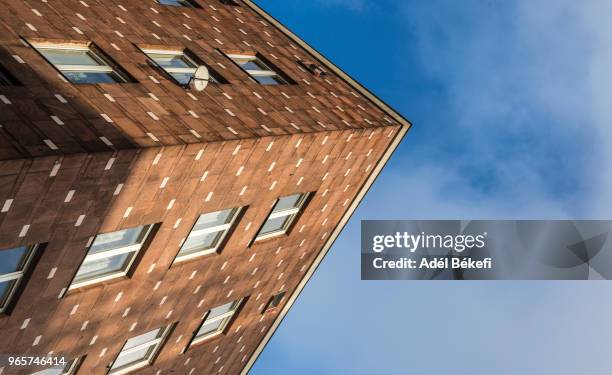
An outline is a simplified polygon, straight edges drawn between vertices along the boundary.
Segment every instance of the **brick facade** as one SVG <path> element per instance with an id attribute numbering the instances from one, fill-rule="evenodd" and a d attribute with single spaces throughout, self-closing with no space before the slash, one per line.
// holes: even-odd
<path id="1" fill-rule="evenodd" d="M 140 374 L 239 374 L 276 319 L 280 309 L 262 313 L 266 302 L 278 292 L 293 293 L 315 260 L 399 134 L 404 125 L 257 13 L 247 2 L 232 7 L 215 0 L 195 0 L 200 8 L 165 6 L 152 1 L 51 0 L 47 2 L 0 0 L 0 64 L 22 85 L 0 86 L 0 250 L 41 243 L 37 258 L 9 314 L 0 315 L 0 353 L 46 354 L 50 352 L 83 359 L 78 374 L 104 374 L 128 338 L 168 324 L 176 324 L 153 364 L 136 371 Z M 128 277 L 66 292 L 95 234 L 152 223 L 158 224 L 151 240 L 145 245 Z M 40 42 L 93 43 L 134 79 L 131 83 L 79 85 L 69 83 L 29 43 Z M 140 48 L 185 48 L 227 80 L 227 84 L 210 85 L 202 92 L 184 89 L 148 61 Z M 171 264 L 182 243 L 200 214 L 233 207 L 244 207 L 220 252 L 177 264 Z M 278 197 L 312 191 L 312 197 L 287 234 L 249 245 Z M 184 350 L 207 310 L 243 296 L 247 300 L 224 334 Z M 268 86 L 256 83 L 223 53 L 260 53 L 296 84 Z M 304 69 L 297 61 L 320 63 L 329 73 L 319 77 Z M 5 368 L 3 374 L 34 372 Z"/>

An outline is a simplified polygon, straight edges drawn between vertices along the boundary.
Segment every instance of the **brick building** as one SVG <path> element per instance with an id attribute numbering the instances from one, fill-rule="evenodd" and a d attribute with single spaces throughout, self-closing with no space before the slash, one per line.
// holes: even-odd
<path id="1" fill-rule="evenodd" d="M 250 1 L 190 0 L 0 0 L 0 333 L 0 353 L 63 357 L 67 361 L 41 374 L 235 374 L 246 373 L 411 124 Z M 1 374 L 32 374 L 44 368 L 11 366 L 5 362 Z M 200 66 L 207 66 L 209 81 L 192 79 Z M 196 85 L 207 81 L 204 91 Z"/>

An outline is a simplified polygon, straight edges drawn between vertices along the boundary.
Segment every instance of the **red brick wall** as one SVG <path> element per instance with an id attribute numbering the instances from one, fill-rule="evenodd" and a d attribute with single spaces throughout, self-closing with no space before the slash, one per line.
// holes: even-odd
<path id="1" fill-rule="evenodd" d="M 311 57 L 279 31 L 264 21 L 246 6 L 235 7 L 225 6 L 215 0 L 196 0 L 203 8 L 195 9 L 159 5 L 154 0 L 128 1 L 57 0 L 48 2 L 0 0 L 0 62 L 25 85 L 18 88 L 0 88 L 0 95 L 4 95 L 12 104 L 0 103 L 0 140 L 0 158 L 9 158 L 105 150 L 109 148 L 98 138 L 104 136 L 118 149 L 140 146 L 147 147 L 340 129 L 363 128 L 390 125 L 381 111 L 334 74 L 317 78 L 299 66 L 297 60 L 312 61 Z M 20 41 L 20 37 L 28 41 L 93 42 L 135 79 L 136 83 L 88 85 L 73 85 L 62 80 L 57 70 L 43 59 L 36 51 Z M 137 46 L 185 47 L 229 81 L 229 85 L 212 85 L 203 92 L 190 92 L 180 87 L 151 65 Z M 257 83 L 217 50 L 259 52 L 299 84 L 293 85 L 267 86 Z M 54 151 L 42 142 L 46 139 L 53 141 L 60 150 Z M 66 125 L 59 126 L 49 118 L 53 115 L 60 118 Z M 100 114 L 106 114 L 114 122 L 108 123 Z M 159 120 L 152 119 L 146 112 L 153 112 Z M 189 130 L 195 130 L 202 138 L 195 137 Z M 158 141 L 153 140 L 147 133 L 151 133 Z M 55 96 L 61 95 L 66 104 Z"/>
<path id="2" fill-rule="evenodd" d="M 72 356 L 87 355 L 83 373 L 101 373 L 129 337 L 171 322 L 180 322 L 153 368 L 142 373 L 155 373 L 154 369 L 174 369 L 178 373 L 194 367 L 200 374 L 223 366 L 227 373 L 237 373 L 242 366 L 242 358 L 253 350 L 274 317 L 273 312 L 260 321 L 262 304 L 279 291 L 293 289 L 354 196 L 386 146 L 392 129 L 331 132 L 151 149 L 41 159 L 34 162 L 10 161 L 2 164 L 15 166 L 1 177 L 0 205 L 7 199 L 13 199 L 10 210 L 0 216 L 0 249 L 24 244 L 47 243 L 42 257 L 11 315 L 0 318 L 3 339 L 0 351 L 24 353 L 68 353 Z M 72 292 L 59 299 L 85 255 L 88 241 L 97 233 L 152 223 L 162 223 L 131 278 Z M 221 253 L 170 267 L 180 245 L 201 213 L 239 206 L 247 208 Z M 289 235 L 247 246 L 266 217 L 274 200 L 280 196 L 307 191 L 316 192 Z M 230 300 L 248 296 L 249 300 L 227 335 L 179 355 L 207 310 Z M 48 176 L 56 161 L 62 163 L 55 177 Z M 71 202 L 63 203 L 70 189 L 75 191 Z M 24 225 L 31 225 L 25 237 L 18 237 Z M 113 195 L 119 184 L 124 184 L 119 195 Z M 80 226 L 75 225 L 80 215 L 86 215 Z M 105 170 L 111 157 L 115 159 L 111 169 Z M 25 319 L 31 319 L 26 329 L 20 329 Z M 159 186 L 166 176 L 169 181 L 163 189 Z M 37 336 L 42 336 L 37 345 L 32 346 Z M 201 159 L 194 160 L 201 149 Z M 205 181 L 199 181 L 207 170 Z M 137 328 L 128 332 L 134 322 Z M 122 316 L 129 306 L 129 315 Z M 80 330 L 86 320 L 87 328 Z"/>
<path id="3" fill-rule="evenodd" d="M 79 374 L 104 374 L 126 339 L 170 323 L 179 322 L 153 365 L 138 372 L 144 374 L 171 373 L 180 374 L 239 373 L 281 309 L 262 315 L 261 310 L 270 297 L 284 289 L 290 295 L 397 133 L 400 126 L 334 74 L 318 78 L 298 66 L 297 59 L 311 61 L 312 57 L 246 6 L 228 7 L 214 0 L 196 0 L 201 9 L 173 8 L 150 1 L 18 1 L 0 0 L 0 63 L 21 81 L 22 87 L 0 87 L 0 206 L 9 208 L 0 214 L 0 249 L 44 242 L 42 255 L 10 315 L 0 316 L 0 353 L 63 354 L 70 358 L 86 356 Z M 151 223 L 161 224 L 131 277 L 63 294 L 85 256 L 88 243 L 95 234 Z M 72 85 L 19 37 L 29 40 L 93 42 L 137 80 L 131 84 Z M 203 93 L 184 90 L 147 62 L 137 46 L 185 47 L 227 79 L 231 84 L 209 86 Z M 247 207 L 221 253 L 170 266 L 180 245 L 201 213 L 237 206 Z M 278 197 L 306 191 L 316 192 L 289 234 L 247 247 Z M 260 52 L 296 81 L 296 85 L 264 86 L 256 83 L 217 50 Z M 250 297 L 226 334 L 181 353 L 208 309 L 242 297 Z M 105 137 L 113 144 L 109 148 L 99 137 Z M 64 124 L 59 126 L 50 116 L 57 116 Z M 48 140 L 59 149 L 49 148 Z"/>

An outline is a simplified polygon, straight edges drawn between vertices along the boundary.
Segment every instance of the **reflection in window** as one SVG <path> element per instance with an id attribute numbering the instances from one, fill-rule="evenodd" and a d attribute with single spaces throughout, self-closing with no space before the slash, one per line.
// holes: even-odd
<path id="1" fill-rule="evenodd" d="M 60 44 L 38 44 L 34 43 L 33 46 L 40 53 L 50 62 L 71 82 L 77 84 L 119 83 L 128 81 L 127 76 L 124 72 L 112 67 L 108 60 L 103 53 L 93 46 L 64 45 Z"/>
<path id="2" fill-rule="evenodd" d="M 75 288 L 123 276 L 127 274 L 133 262 L 146 239 L 152 231 L 153 225 L 145 225 L 137 227 L 125 229 L 113 232 L 100 234 L 96 236 L 70 287 Z"/>
<path id="3" fill-rule="evenodd" d="M 71 375 L 75 374 L 79 364 L 80 360 L 73 360 L 68 362 L 63 366 L 57 366 L 50 368 L 45 369 L 34 373 L 31 375 Z"/>
<path id="4" fill-rule="evenodd" d="M 237 208 L 233 208 L 202 214 L 198 219 L 180 249 L 176 260 L 182 260 L 213 253 L 219 251 L 219 247 L 228 232 L 232 226 L 240 210 Z"/>
<path id="5" fill-rule="evenodd" d="M 275 204 L 271 212 L 256 237 L 256 240 L 264 239 L 285 233 L 289 228 L 306 201 L 310 193 L 305 193 L 303 194 L 296 194 L 289 196 L 279 198 Z"/>
<path id="6" fill-rule="evenodd" d="M 168 326 L 159 328 L 129 339 L 125 343 L 120 352 L 110 367 L 109 374 L 124 374 L 146 366 L 150 365 L 161 348 L 170 331 L 172 326 Z"/>
<path id="7" fill-rule="evenodd" d="M 244 300 L 242 299 L 230 302 L 212 309 L 208 311 L 200 327 L 196 333 L 190 345 L 210 338 L 222 334 L 227 327 Z"/>
<path id="8" fill-rule="evenodd" d="M 286 292 L 282 292 L 277 294 L 272 297 L 269 301 L 264 311 L 268 311 L 276 309 L 280 304 L 284 298 Z"/>
<path id="9" fill-rule="evenodd" d="M 255 55 L 237 54 L 230 54 L 227 56 L 231 59 L 250 75 L 254 79 L 261 84 L 269 85 L 287 84 L 287 81 L 277 72 Z"/>
<path id="10" fill-rule="evenodd" d="M 148 57 L 152 60 L 160 67 L 170 75 L 180 84 L 184 86 L 188 84 L 200 64 L 199 64 L 184 51 L 170 50 L 143 50 Z M 214 72 L 209 70 L 210 74 L 210 83 L 218 84 L 221 81 Z"/>
<path id="11" fill-rule="evenodd" d="M 37 246 L 22 246 L 15 248 L 0 250 L 0 312 L 4 312 L 11 301 L 15 296 L 17 290 L 37 248 Z"/>

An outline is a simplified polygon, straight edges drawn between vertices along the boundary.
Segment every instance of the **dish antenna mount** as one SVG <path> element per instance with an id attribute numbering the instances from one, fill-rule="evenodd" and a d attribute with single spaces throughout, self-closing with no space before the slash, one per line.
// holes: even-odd
<path id="1" fill-rule="evenodd" d="M 208 68 L 203 65 L 199 65 L 192 77 L 188 80 L 187 87 L 199 92 L 203 91 L 207 86 L 210 80 L 210 74 Z"/>

